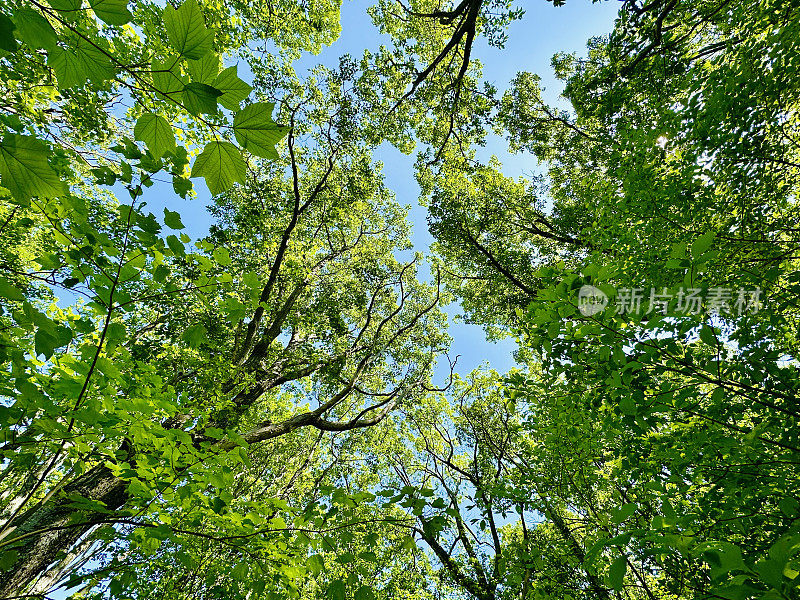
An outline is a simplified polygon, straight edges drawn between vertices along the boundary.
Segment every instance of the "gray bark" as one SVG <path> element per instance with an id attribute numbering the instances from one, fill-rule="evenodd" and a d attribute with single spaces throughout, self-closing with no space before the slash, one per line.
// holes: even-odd
<path id="1" fill-rule="evenodd" d="M 104 521 L 108 515 L 101 512 L 80 510 L 59 494 L 47 501 L 33 506 L 15 518 L 10 525 L 14 528 L 3 541 L 20 540 L 16 543 L 5 547 L 6 550 L 15 550 L 19 557 L 9 571 L 0 572 L 0 598 L 7 598 L 24 594 L 28 585 L 69 549 L 94 526 Z M 78 494 L 88 499 L 103 502 L 109 511 L 117 510 L 128 501 L 127 482 L 118 478 L 104 465 L 99 464 L 63 488 L 65 494 Z"/>

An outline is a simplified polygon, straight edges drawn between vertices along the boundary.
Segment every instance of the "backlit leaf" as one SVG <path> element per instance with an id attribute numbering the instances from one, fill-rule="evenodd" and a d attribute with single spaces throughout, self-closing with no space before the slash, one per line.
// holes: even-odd
<path id="1" fill-rule="evenodd" d="M 17 31 L 21 40 L 32 49 L 42 48 L 48 50 L 55 48 L 57 43 L 57 34 L 48 20 L 35 10 L 28 8 L 21 8 L 15 12 L 14 17 L 17 27 Z"/>
<path id="2" fill-rule="evenodd" d="M 329 600 L 346 600 L 347 590 L 345 582 L 341 580 L 335 580 L 330 583 L 327 590 L 326 597 Z"/>
<path id="3" fill-rule="evenodd" d="M 134 129 L 134 136 L 136 140 L 144 142 L 155 158 L 160 158 L 164 153 L 175 149 L 175 137 L 172 128 L 164 117 L 150 113 L 145 113 L 138 119 Z"/>
<path id="4" fill-rule="evenodd" d="M 132 15 L 127 7 L 127 0 L 89 0 L 90 5 L 97 16 L 109 25 L 121 26 L 127 23 L 132 19 Z"/>
<path id="5" fill-rule="evenodd" d="M 195 324 L 188 327 L 183 333 L 182 338 L 185 341 L 192 347 L 196 348 L 202 343 L 207 340 L 206 330 L 204 326 L 200 324 Z"/>
<path id="6" fill-rule="evenodd" d="M 624 521 L 634 514 L 636 510 L 636 504 L 628 503 L 614 510 L 611 517 L 611 521 L 616 524 L 622 523 Z"/>
<path id="7" fill-rule="evenodd" d="M 196 0 L 185 0 L 177 10 L 168 4 L 164 10 L 163 17 L 170 46 L 177 52 L 188 59 L 199 59 L 212 49 L 213 35 L 206 27 L 202 12 Z"/>
<path id="8" fill-rule="evenodd" d="M 195 115 L 204 113 L 209 114 L 217 113 L 217 99 L 223 93 L 211 86 L 201 83 L 193 82 L 188 84 L 184 87 L 182 96 L 183 100 L 183 104 L 187 111 Z"/>
<path id="9" fill-rule="evenodd" d="M 229 142 L 210 142 L 205 147 L 203 151 L 197 158 L 192 168 L 191 177 L 204 177 L 210 191 L 214 195 L 224 192 L 238 182 L 244 182 L 246 175 L 246 165 L 239 149 Z"/>
<path id="10" fill-rule="evenodd" d="M 246 149 L 254 155 L 267 158 L 277 159 L 278 155 L 274 147 L 288 132 L 290 128 L 278 126 L 272 119 L 271 114 L 275 104 L 259 102 L 249 105 L 235 115 L 233 126 L 237 141 Z"/>
<path id="11" fill-rule="evenodd" d="M 55 9 L 60 12 L 65 13 L 73 13 L 81 10 L 82 0 L 48 0 L 48 3 Z"/>
<path id="12" fill-rule="evenodd" d="M 354 594 L 354 600 L 375 600 L 376 597 L 372 588 L 368 586 L 361 586 Z"/>
<path id="13" fill-rule="evenodd" d="M 24 296 L 21 291 L 14 286 L 6 279 L 0 278 L 0 297 L 10 300 L 20 301 L 24 300 Z"/>
<path id="14" fill-rule="evenodd" d="M 34 137 L 17 135 L 6 135 L 0 145 L 0 184 L 9 189 L 14 197 L 23 201 L 35 196 L 45 198 L 58 196 L 66 192 L 66 187 L 47 162 L 50 151 L 44 143 Z"/>
<path id="15" fill-rule="evenodd" d="M 188 61 L 188 70 L 191 77 L 192 81 L 205 84 L 212 85 L 220 73 L 220 58 L 218 54 L 210 52 L 203 57 L 197 60 L 192 60 Z"/>
<path id="16" fill-rule="evenodd" d="M 178 57 L 173 56 L 169 56 L 162 60 L 153 59 L 151 67 L 154 87 L 156 88 L 161 98 L 168 98 L 176 100 L 184 88 L 186 84 L 185 78 L 180 74 Z"/>
<path id="17" fill-rule="evenodd" d="M 715 237 L 715 231 L 708 231 L 696 239 L 691 246 L 691 254 L 694 259 L 696 259 L 709 249 L 711 246 Z"/>
<path id="18" fill-rule="evenodd" d="M 88 81 L 98 84 L 110 79 L 114 76 L 114 69 L 109 56 L 88 41 L 81 37 L 74 37 L 68 49 L 56 47 L 48 51 L 48 65 L 53 68 L 58 79 L 59 86 L 63 88 L 70 88 L 84 83 Z"/>
<path id="19" fill-rule="evenodd" d="M 613 589 L 617 591 L 622 591 L 624 579 L 627 569 L 627 563 L 624 556 L 620 556 L 612 562 L 609 568 L 607 576 L 607 584 Z"/>
<path id="20" fill-rule="evenodd" d="M 222 95 L 218 98 L 218 102 L 224 107 L 230 110 L 238 110 L 241 102 L 251 93 L 252 87 L 238 77 L 237 72 L 237 66 L 234 65 L 223 70 L 216 78 L 213 83 L 213 87 L 221 91 Z"/>

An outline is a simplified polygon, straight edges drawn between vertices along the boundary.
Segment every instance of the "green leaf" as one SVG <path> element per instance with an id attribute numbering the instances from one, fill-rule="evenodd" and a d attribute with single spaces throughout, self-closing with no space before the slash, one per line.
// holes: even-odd
<path id="1" fill-rule="evenodd" d="M 71 342 L 73 338 L 73 334 L 72 330 L 68 327 L 61 325 L 55 327 L 54 332 L 49 333 L 55 338 L 56 342 L 56 347 L 61 347 L 65 346 Z"/>
<path id="2" fill-rule="evenodd" d="M 218 54 L 212 52 L 207 54 L 202 58 L 198 60 L 190 60 L 188 63 L 188 70 L 192 80 L 199 83 L 213 85 L 220 72 L 221 62 Z"/>
<path id="3" fill-rule="evenodd" d="M 693 259 L 696 259 L 708 250 L 711 246 L 715 237 L 715 231 L 708 231 L 696 239 L 691 246 L 691 254 Z"/>
<path id="4" fill-rule="evenodd" d="M 232 574 L 236 580 L 243 580 L 247 576 L 248 570 L 248 565 L 245 563 L 238 563 L 233 569 Z"/>
<path id="5" fill-rule="evenodd" d="M 191 177 L 204 177 L 207 185 L 213 196 L 225 191 L 231 187 L 237 182 L 244 182 L 246 175 L 246 165 L 238 148 L 229 142 L 215 142 L 207 143 L 202 153 L 197 158 L 192 168 Z"/>
<path id="6" fill-rule="evenodd" d="M 637 412 L 637 406 L 634 400 L 630 395 L 626 394 L 620 400 L 619 407 L 623 414 L 630 415 L 635 415 Z"/>
<path id="7" fill-rule="evenodd" d="M 162 264 L 157 267 L 156 268 L 153 273 L 153 280 L 160 283 L 165 281 L 170 272 L 169 268 Z"/>
<path id="8" fill-rule="evenodd" d="M 58 79 L 58 83 L 61 88 L 70 88 L 84 83 L 88 81 L 98 84 L 114 77 L 114 70 L 110 57 L 82 37 L 74 37 L 69 49 L 55 47 L 49 51 L 47 63 L 55 72 Z"/>
<path id="9" fill-rule="evenodd" d="M 56 10 L 60 12 L 75 12 L 81 10 L 82 0 L 48 0 L 48 3 Z"/>
<path id="10" fill-rule="evenodd" d="M 330 600 L 346 600 L 346 590 L 347 590 L 345 582 L 341 580 L 335 580 L 330 583 L 327 590 L 326 597 Z"/>
<path id="11" fill-rule="evenodd" d="M 110 341 L 117 341 L 121 340 L 125 338 L 127 334 L 127 330 L 124 324 L 120 323 L 110 323 L 107 329 L 106 339 Z"/>
<path id="12" fill-rule="evenodd" d="M 134 138 L 145 143 L 155 158 L 161 158 L 165 152 L 174 150 L 176 146 L 174 133 L 172 128 L 164 117 L 150 113 L 145 113 L 139 117 L 134 128 Z"/>
<path id="13" fill-rule="evenodd" d="M 624 579 L 627 569 L 627 563 L 624 556 L 620 556 L 611 563 L 606 579 L 608 585 L 613 589 L 617 591 L 622 591 Z"/>
<path id="14" fill-rule="evenodd" d="M 665 268 L 670 269 L 684 269 L 690 266 L 691 263 L 687 259 L 674 258 L 670 258 L 665 264 Z"/>
<path id="15" fill-rule="evenodd" d="M 167 244 L 170 249 L 174 255 L 179 256 L 183 256 L 185 253 L 185 249 L 183 245 L 179 239 L 174 235 L 169 235 L 166 239 Z"/>
<path id="16" fill-rule="evenodd" d="M 57 46 L 57 34 L 48 20 L 35 10 L 28 8 L 21 8 L 15 12 L 14 16 L 19 37 L 26 45 L 33 49 L 37 49 L 42 48 L 46 50 L 51 50 Z"/>
<path id="17" fill-rule="evenodd" d="M 354 600 L 375 600 L 376 597 L 372 588 L 367 586 L 362 586 L 354 593 Z"/>
<path id="18" fill-rule="evenodd" d="M 356 557 L 351 553 L 345 552 L 337 555 L 335 560 L 341 564 L 348 564 L 354 561 Z"/>
<path id="19" fill-rule="evenodd" d="M 235 115 L 233 125 L 235 136 L 240 145 L 256 156 L 277 159 L 278 155 L 274 147 L 289 131 L 289 127 L 280 127 L 270 118 L 275 104 L 259 102 L 247 106 Z"/>
<path id="20" fill-rule="evenodd" d="M 749 585 L 735 585 L 714 589 L 714 595 L 729 600 L 744 600 L 755 597 L 755 595 L 760 593 L 760 590 Z M 768 600 L 766 594 L 759 597 L 763 600 Z"/>
<path id="21" fill-rule="evenodd" d="M 633 503 L 628 503 L 614 510 L 611 516 L 611 521 L 615 524 L 621 523 L 627 519 L 635 513 L 637 506 Z"/>
<path id="22" fill-rule="evenodd" d="M 787 516 L 792 518 L 798 516 L 798 512 L 800 512 L 800 503 L 796 499 L 788 497 L 784 497 L 779 501 L 778 505 L 782 512 Z"/>
<path id="23" fill-rule="evenodd" d="M 38 263 L 45 269 L 50 270 L 54 270 L 60 268 L 61 264 L 61 260 L 59 255 L 50 253 L 45 253 L 34 260 Z"/>
<path id="24" fill-rule="evenodd" d="M 36 332 L 34 338 L 35 351 L 37 355 L 44 355 L 45 359 L 50 359 L 53 354 L 55 349 L 59 346 L 58 339 L 40 327 Z"/>
<path id="25" fill-rule="evenodd" d="M 785 562 L 771 559 L 765 559 L 758 562 L 754 565 L 754 569 L 761 580 L 768 585 L 777 589 L 780 589 L 783 579 L 783 573 Z"/>
<path id="26" fill-rule="evenodd" d="M 181 336 L 183 340 L 187 342 L 191 347 L 195 348 L 199 347 L 201 343 L 207 341 L 207 332 L 205 327 L 200 324 L 195 324 L 188 327 Z"/>
<path id="27" fill-rule="evenodd" d="M 306 561 L 306 566 L 310 569 L 311 573 L 315 576 L 322 572 L 324 568 L 324 563 L 322 557 L 319 555 L 311 555 Z"/>
<path id="28" fill-rule="evenodd" d="M 112 597 L 117 597 L 121 595 L 123 588 L 122 582 L 118 579 L 112 579 L 109 584 L 109 592 Z"/>
<path id="29" fill-rule="evenodd" d="M 24 300 L 24 296 L 22 292 L 14 286 L 7 280 L 3 278 L 0 278 L 0 296 L 9 300 L 18 301 Z"/>
<path id="30" fill-rule="evenodd" d="M 415 541 L 412 536 L 406 536 L 401 546 L 402 549 L 409 550 L 414 550 L 417 546 Z"/>
<path id="31" fill-rule="evenodd" d="M 164 223 L 172 229 L 182 229 L 185 227 L 181 221 L 180 214 L 176 212 L 171 211 L 164 207 Z"/>
<path id="32" fill-rule="evenodd" d="M 119 26 L 126 24 L 132 19 L 132 15 L 127 8 L 127 0 L 89 0 L 90 5 L 97 16 L 106 23 L 110 25 Z"/>
<path id="33" fill-rule="evenodd" d="M 222 266 L 228 266 L 231 262 L 230 256 L 228 250 L 222 247 L 214 248 L 213 255 L 214 259 Z"/>
<path id="34" fill-rule="evenodd" d="M 168 39 L 171 47 L 184 57 L 191 59 L 199 59 L 211 50 L 213 42 L 213 33 L 206 28 L 203 14 L 196 0 L 187 0 L 176 10 L 171 5 L 167 5 L 163 13 L 163 17 L 167 32 Z"/>
<path id="35" fill-rule="evenodd" d="M 213 87 L 203 83 L 191 82 L 184 87 L 182 96 L 183 100 L 183 104 L 187 111 L 194 115 L 205 113 L 212 114 L 218 112 L 217 103 L 217 98 L 221 96 L 222 92 Z"/>
<path id="36" fill-rule="evenodd" d="M 17 51 L 18 45 L 14 35 L 14 30 L 17 28 L 15 24 L 7 15 L 0 13 L 0 49 L 9 52 Z"/>
<path id="37" fill-rule="evenodd" d="M 700 333 L 700 339 L 704 342 L 710 346 L 717 346 L 718 341 L 714 332 L 713 328 L 708 326 L 704 324 L 701 328 Z"/>
<path id="38" fill-rule="evenodd" d="M 172 183 L 174 192 L 182 198 L 186 198 L 187 194 L 192 190 L 193 186 L 190 180 L 178 175 L 174 175 Z"/>
<path id="39" fill-rule="evenodd" d="M 162 60 L 153 59 L 151 66 L 154 87 L 156 88 L 161 99 L 166 99 L 171 98 L 176 101 L 175 95 L 183 91 L 186 84 L 184 77 L 180 74 L 178 65 L 179 61 L 178 57 L 173 56 L 169 56 Z"/>
<path id="40" fill-rule="evenodd" d="M 28 379 L 18 378 L 15 382 L 15 386 L 21 393 L 23 398 L 29 399 L 33 399 L 41 395 L 39 388 L 35 385 Z"/>
<path id="41" fill-rule="evenodd" d="M 9 189 L 14 197 L 23 202 L 34 196 L 45 198 L 58 197 L 66 192 L 66 187 L 49 165 L 47 159 L 51 152 L 44 143 L 34 137 L 11 134 L 6 136 L 0 144 L 0 184 Z"/>
<path id="42" fill-rule="evenodd" d="M 43 354 L 45 359 L 49 359 L 55 351 L 55 349 L 68 344 L 72 341 L 72 330 L 61 325 L 55 326 L 53 322 L 48 319 L 41 324 L 33 338 L 36 354 Z"/>
<path id="43" fill-rule="evenodd" d="M 670 502 L 668 498 L 662 498 L 662 511 L 664 515 L 667 519 L 673 520 L 677 518 L 677 514 L 674 508 Z"/>
<path id="44" fill-rule="evenodd" d="M 712 565 L 711 572 L 712 578 L 716 578 L 733 570 L 749 571 L 744 562 L 739 547 L 732 543 L 719 541 L 709 541 L 698 545 L 692 552 L 696 555 L 703 554 L 712 556 L 712 561 L 706 561 Z"/>
<path id="45" fill-rule="evenodd" d="M 223 93 L 218 100 L 221 105 L 229 110 L 239 110 L 240 104 L 252 91 L 252 87 L 238 77 L 237 68 L 235 65 L 225 69 L 217 76 L 212 85 Z"/>
<path id="46" fill-rule="evenodd" d="M 14 550 L 7 550 L 7 551 L 0 553 L 0 571 L 9 571 L 17 561 L 19 556 L 18 551 Z"/>

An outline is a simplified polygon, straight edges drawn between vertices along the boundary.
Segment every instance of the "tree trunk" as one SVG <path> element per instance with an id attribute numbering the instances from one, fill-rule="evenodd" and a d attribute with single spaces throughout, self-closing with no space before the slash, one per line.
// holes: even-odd
<path id="1" fill-rule="evenodd" d="M 0 572 L 0 599 L 23 594 L 28 585 L 62 555 L 66 554 L 79 539 L 94 526 L 104 521 L 108 515 L 100 512 L 79 509 L 59 493 L 46 502 L 37 504 L 15 518 L 11 524 L 14 528 L 6 537 L 5 541 L 21 538 L 18 542 L 4 548 L 18 552 L 17 560 L 8 571 Z M 103 502 L 109 511 L 117 510 L 128 501 L 127 482 L 118 478 L 104 465 L 99 464 L 63 488 L 64 494 L 77 494 L 90 500 Z"/>

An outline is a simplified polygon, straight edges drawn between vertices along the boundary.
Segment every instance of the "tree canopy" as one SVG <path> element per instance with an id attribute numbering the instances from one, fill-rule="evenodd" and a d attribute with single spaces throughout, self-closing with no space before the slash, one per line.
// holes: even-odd
<path id="1" fill-rule="evenodd" d="M 491 600 L 789 600 L 800 597 L 800 421 L 798 355 L 800 207 L 800 2 L 770 0 L 623 0 L 612 31 L 589 40 L 586 54 L 559 53 L 551 65 L 564 90 L 559 104 L 547 103 L 540 74 L 521 70 L 504 90 L 479 60 L 482 47 L 503 48 L 527 8 L 514 0 L 381 0 L 366 10 L 384 44 L 302 73 L 298 68 L 342 35 L 339 2 L 207 0 L 0 0 L 0 598 L 164 599 Z M 502 374 L 490 363 L 464 374 L 453 356 L 447 305 L 453 303 L 492 340 L 515 339 L 515 368 Z M 377 159 L 386 146 L 411 156 L 434 244 L 415 248 L 406 203 L 386 184 L 393 167 Z M 484 147 L 492 138 L 540 164 L 535 175 L 514 178 Z M 206 196 L 209 228 L 196 227 Z"/>

